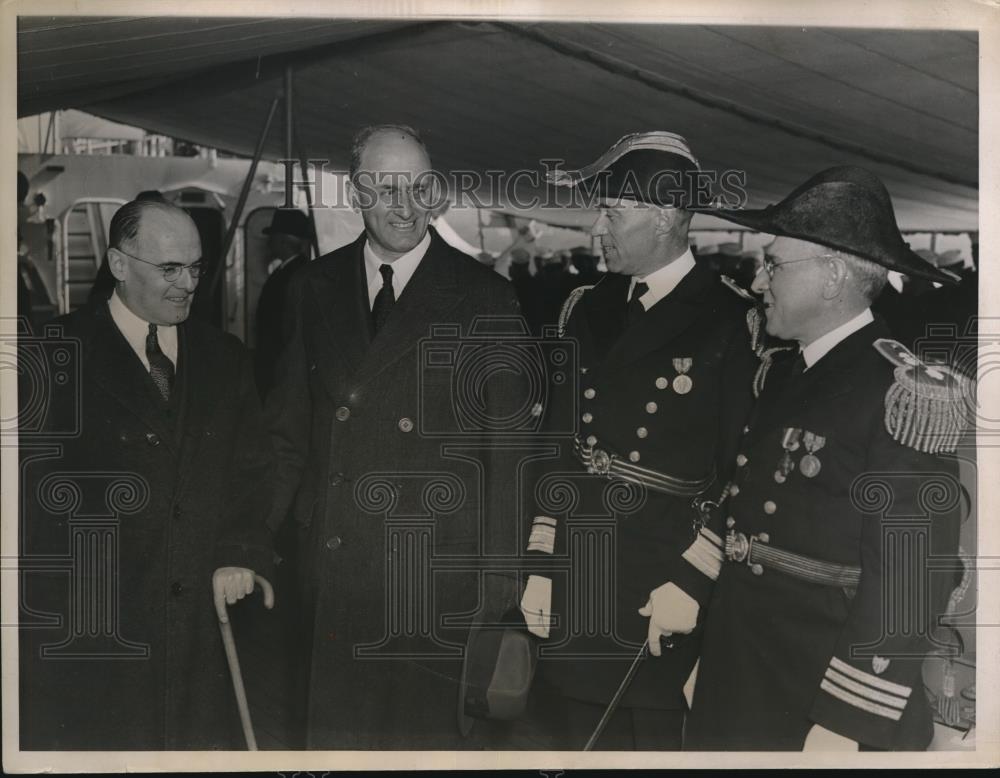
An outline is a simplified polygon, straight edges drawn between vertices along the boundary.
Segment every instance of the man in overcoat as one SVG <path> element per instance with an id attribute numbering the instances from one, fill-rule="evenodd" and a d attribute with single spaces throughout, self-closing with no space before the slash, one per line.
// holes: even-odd
<path id="1" fill-rule="evenodd" d="M 21 432 L 21 747 L 32 750 L 145 750 L 242 748 L 233 694 L 218 625 L 215 597 L 231 604 L 254 589 L 254 574 L 265 574 L 271 561 L 266 520 L 270 447 L 254 385 L 249 355 L 236 338 L 187 317 L 200 273 L 201 245 L 195 224 L 181 209 L 159 201 L 134 201 L 119 208 L 110 225 L 108 260 L 117 285 L 111 296 L 55 320 L 41 337 L 22 341 Z"/>
<path id="2" fill-rule="evenodd" d="M 439 203 L 427 150 L 411 128 L 381 125 L 360 131 L 353 147 L 351 171 L 354 201 L 363 216 L 366 230 L 354 242 L 312 262 L 292 279 L 287 302 L 294 319 L 267 408 L 280 470 L 274 525 L 290 512 L 300 527 L 304 609 L 309 622 L 308 748 L 367 749 L 453 749 L 478 746 L 475 732 L 466 740 L 459 731 L 458 698 L 464 645 L 469 626 L 477 617 L 492 618 L 516 602 L 512 576 L 488 575 L 480 568 L 487 555 L 517 556 L 516 521 L 508 480 L 514 475 L 499 466 L 491 435 L 511 418 L 505 381 L 492 370 L 491 351 L 476 338 L 475 323 L 510 325 L 519 312 L 511 284 L 493 271 L 447 245 L 427 223 Z"/>
<path id="3" fill-rule="evenodd" d="M 517 727 L 519 746 L 572 751 L 583 747 L 646 639 L 653 655 L 644 660 L 595 749 L 679 749 L 686 704 L 681 690 L 697 658 L 698 635 L 687 636 L 661 651 L 661 597 L 675 587 L 678 554 L 690 543 L 699 514 L 692 506 L 694 499 L 716 499 L 752 399 L 752 382 L 758 362 L 747 327 L 748 301 L 715 273 L 695 260 L 689 247 L 688 230 L 694 210 L 709 206 L 696 158 L 681 135 L 653 131 L 624 137 L 595 163 L 561 180 L 599 196 L 602 214 L 595 225 L 609 271 L 595 286 L 576 289 L 563 311 L 564 337 L 577 343 L 579 366 L 575 436 L 563 440 L 561 456 L 538 466 L 527 552 L 537 569 L 529 576 L 521 607 L 530 629 L 544 639 L 529 717 Z"/>
<path id="4" fill-rule="evenodd" d="M 926 651 L 950 648 L 937 623 L 955 583 L 958 526 L 964 500 L 953 455 L 964 425 L 963 405 L 970 399 L 965 379 L 944 364 L 927 364 L 891 338 L 886 324 L 869 309 L 885 283 L 888 269 L 943 284 L 954 280 L 912 252 L 898 233 L 888 192 L 874 174 L 856 167 L 837 167 L 818 173 L 779 203 L 759 211 L 721 211 L 720 216 L 776 237 L 752 286 L 763 298 L 768 333 L 795 345 L 774 358 L 735 460 L 736 470 L 726 503 L 683 556 L 716 585 L 708 607 L 702 653 L 684 748 L 694 750 L 920 750 L 930 743 L 932 718 L 920 675 Z M 671 610 L 689 614 L 694 602 L 681 591 Z M 685 629 L 680 617 L 671 626 Z"/>

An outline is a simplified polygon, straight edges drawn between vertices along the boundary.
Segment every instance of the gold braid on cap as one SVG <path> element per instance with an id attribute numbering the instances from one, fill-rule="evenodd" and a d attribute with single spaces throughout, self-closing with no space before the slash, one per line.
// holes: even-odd
<path id="1" fill-rule="evenodd" d="M 966 418 L 962 409 L 972 385 L 970 380 L 950 367 L 943 365 L 926 365 L 899 342 L 888 339 L 879 339 L 873 345 L 883 356 L 895 365 L 894 382 L 885 395 L 885 423 L 887 431 L 898 442 L 922 453 L 954 452 L 966 428 Z"/>

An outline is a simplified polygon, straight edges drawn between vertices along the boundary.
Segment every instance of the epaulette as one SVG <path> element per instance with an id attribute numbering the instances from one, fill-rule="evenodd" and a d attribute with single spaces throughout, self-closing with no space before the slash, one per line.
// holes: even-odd
<path id="1" fill-rule="evenodd" d="M 584 285 L 573 289 L 563 304 L 559 314 L 557 322 L 558 330 L 558 336 L 563 337 L 565 330 L 573 309 L 576 304 L 587 290 L 594 288 L 594 285 Z"/>
<path id="2" fill-rule="evenodd" d="M 728 288 L 743 299 L 756 303 L 757 301 L 753 294 L 739 285 L 731 278 L 724 274 L 719 274 L 720 281 Z"/>
<path id="3" fill-rule="evenodd" d="M 885 399 L 885 423 L 887 431 L 899 443 L 925 453 L 954 452 L 967 425 L 963 406 L 970 398 L 971 381 L 947 365 L 927 365 L 900 343 L 890 339 L 878 339 L 873 345 L 878 352 L 894 365 L 894 382 L 887 391 Z"/>

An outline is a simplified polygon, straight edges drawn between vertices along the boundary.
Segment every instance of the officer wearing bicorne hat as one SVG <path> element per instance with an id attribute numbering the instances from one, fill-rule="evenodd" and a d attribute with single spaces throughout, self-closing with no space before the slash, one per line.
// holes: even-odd
<path id="1" fill-rule="evenodd" d="M 963 500 L 953 453 L 962 433 L 966 380 L 945 365 L 924 363 L 896 341 L 870 308 L 891 270 L 946 284 L 954 279 L 912 252 L 899 234 L 888 193 L 878 177 L 857 167 L 836 167 L 817 174 L 779 203 L 761 210 L 719 211 L 717 215 L 775 237 L 752 286 L 763 297 L 767 334 L 799 344 L 774 356 L 735 460 L 736 468 L 727 500 L 683 556 L 716 585 L 708 607 L 692 709 L 685 731 L 686 750 L 923 749 L 932 738 L 931 716 L 921 681 L 921 662 L 954 581 L 954 555 Z M 677 615 L 695 610 L 694 600 L 681 593 L 672 607 Z"/>
<path id="2" fill-rule="evenodd" d="M 662 601 L 685 573 L 696 588 L 702 576 L 679 557 L 694 536 L 694 498 L 716 494 L 731 467 L 740 431 L 753 402 L 752 383 L 758 364 L 747 326 L 748 299 L 691 255 L 688 232 L 693 210 L 710 205 L 694 155 L 683 137 L 663 131 L 626 135 L 593 164 L 578 172 L 563 173 L 556 183 L 592 192 L 600 198 L 601 214 L 594 226 L 609 272 L 595 285 L 575 288 L 559 316 L 563 337 L 576 342 L 578 351 L 576 434 L 563 440 L 560 458 L 543 462 L 529 475 L 532 499 L 527 550 L 531 570 L 520 606 L 531 631 L 544 639 L 528 716 L 518 724 L 524 747 L 563 750 L 582 749 L 647 639 L 651 656 L 644 659 L 595 747 L 599 750 L 679 748 L 685 705 L 682 688 L 697 657 L 697 635 L 677 639 L 675 648 L 661 647 Z"/>

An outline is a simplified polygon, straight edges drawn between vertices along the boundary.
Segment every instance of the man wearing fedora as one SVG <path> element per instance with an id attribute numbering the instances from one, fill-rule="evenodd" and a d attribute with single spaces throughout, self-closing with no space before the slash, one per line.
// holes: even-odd
<path id="1" fill-rule="evenodd" d="M 565 338 L 575 340 L 578 350 L 576 434 L 562 438 L 560 455 L 535 467 L 527 551 L 532 569 L 520 606 L 531 631 L 544 640 L 529 714 L 518 726 L 518 747 L 564 750 L 582 749 L 647 639 L 650 650 L 595 747 L 600 750 L 679 749 L 686 704 L 681 690 L 698 656 L 697 635 L 677 640 L 675 648 L 661 648 L 661 602 L 676 585 L 670 582 L 687 572 L 679 557 L 691 540 L 698 515 L 691 502 L 700 496 L 716 498 L 753 399 L 752 382 L 758 364 L 747 329 L 748 301 L 692 256 L 687 233 L 694 209 L 710 205 L 696 159 L 683 137 L 663 131 L 626 135 L 593 164 L 556 181 L 600 197 L 601 215 L 594 225 L 609 271 L 595 286 L 575 289 L 560 316 Z"/>
<path id="2" fill-rule="evenodd" d="M 927 365 L 894 340 L 870 308 L 891 270 L 945 284 L 953 279 L 913 253 L 899 234 L 888 193 L 880 180 L 863 168 L 839 167 L 820 172 L 779 203 L 762 210 L 720 211 L 716 215 L 775 237 L 752 286 L 763 299 L 767 334 L 797 344 L 774 357 L 737 454 L 728 500 L 683 557 L 715 585 L 708 609 L 694 698 L 684 737 L 689 750 L 917 750 L 929 744 L 933 725 L 921 680 L 921 662 L 953 585 L 961 496 L 953 453 L 963 429 L 959 405 L 968 386 L 947 365 Z M 697 607 L 680 586 L 672 610 L 674 631 L 691 627 Z"/>
<path id="3" fill-rule="evenodd" d="M 262 288 L 256 312 L 256 326 L 255 375 L 259 392 L 262 399 L 266 397 L 274 383 L 274 371 L 283 343 L 283 323 L 285 316 L 285 301 L 289 283 L 295 272 L 308 262 L 311 231 L 308 215 L 296 209 L 277 208 L 274 212 L 271 225 L 262 231 L 268 238 L 269 275 Z"/>

